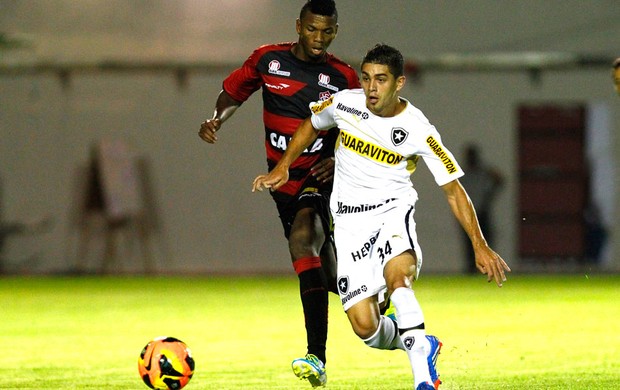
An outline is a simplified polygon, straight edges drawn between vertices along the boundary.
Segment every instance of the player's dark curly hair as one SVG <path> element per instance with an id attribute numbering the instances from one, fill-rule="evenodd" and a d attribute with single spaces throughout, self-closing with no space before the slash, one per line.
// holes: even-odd
<path id="1" fill-rule="evenodd" d="M 309 12 L 318 15 L 328 16 L 334 18 L 335 21 L 337 21 L 338 15 L 335 2 L 334 0 L 307 0 L 300 12 L 300 20 Z"/>
<path id="2" fill-rule="evenodd" d="M 404 74 L 404 60 L 400 51 L 386 44 L 378 44 L 368 51 L 362 61 L 362 66 L 367 63 L 387 65 L 391 73 L 392 73 L 396 79 Z"/>

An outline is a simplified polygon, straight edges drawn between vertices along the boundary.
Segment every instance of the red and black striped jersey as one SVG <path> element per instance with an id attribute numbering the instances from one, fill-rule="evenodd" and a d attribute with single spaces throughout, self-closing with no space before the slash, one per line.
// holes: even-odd
<path id="1" fill-rule="evenodd" d="M 233 99 L 244 103 L 257 89 L 262 88 L 263 108 L 263 119 L 265 131 L 265 143 L 268 166 L 271 170 L 282 156 L 294 132 L 300 123 L 311 114 L 309 107 L 309 103 L 327 99 L 334 93 L 340 90 L 360 87 L 359 79 L 354 69 L 331 54 L 327 54 L 326 61 L 319 63 L 306 62 L 298 59 L 290 50 L 297 43 L 282 43 L 262 46 L 254 51 L 241 67 L 232 72 L 223 82 L 223 88 Z M 291 195 L 296 194 L 310 173 L 310 168 L 323 158 L 333 156 L 335 141 L 338 135 L 336 131 L 322 131 L 315 142 L 292 164 L 289 170 L 289 182 L 277 191 Z"/>

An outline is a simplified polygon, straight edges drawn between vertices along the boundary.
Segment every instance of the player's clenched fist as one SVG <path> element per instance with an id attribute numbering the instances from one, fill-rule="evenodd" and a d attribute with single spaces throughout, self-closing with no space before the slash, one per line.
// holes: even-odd
<path id="1" fill-rule="evenodd" d="M 221 126 L 221 119 L 209 119 L 202 123 L 199 133 L 200 138 L 206 142 L 213 144 L 217 141 L 216 133 Z"/>

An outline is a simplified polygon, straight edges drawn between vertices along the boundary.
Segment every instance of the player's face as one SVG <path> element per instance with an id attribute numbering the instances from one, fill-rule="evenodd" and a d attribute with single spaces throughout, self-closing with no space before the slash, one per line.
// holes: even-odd
<path id="1" fill-rule="evenodd" d="M 299 37 L 297 46 L 294 51 L 295 55 L 299 58 L 305 61 L 315 62 L 323 60 L 328 47 L 335 38 L 337 34 L 338 26 L 334 18 L 327 16 L 317 15 L 310 12 L 306 12 L 302 19 L 297 19 L 296 25 L 296 29 Z"/>
<path id="2" fill-rule="evenodd" d="M 388 66 L 382 64 L 364 63 L 362 69 L 361 84 L 366 96 L 366 106 L 374 115 L 385 117 L 394 116 L 397 112 L 399 101 L 398 93 L 404 85 L 405 77 L 401 76 L 397 78 L 391 73 Z"/>
<path id="3" fill-rule="evenodd" d="M 616 92 L 620 95 L 620 66 L 619 68 L 615 68 L 613 74 L 613 78 Z"/>

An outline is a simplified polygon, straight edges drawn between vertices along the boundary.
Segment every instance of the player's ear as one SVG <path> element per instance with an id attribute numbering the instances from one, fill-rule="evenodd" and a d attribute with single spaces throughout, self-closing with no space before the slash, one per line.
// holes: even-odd
<path id="1" fill-rule="evenodd" d="M 296 31 L 299 36 L 301 33 L 301 21 L 298 17 L 296 20 Z"/>
<path id="2" fill-rule="evenodd" d="M 396 81 L 396 90 L 399 91 L 403 88 L 406 82 L 406 78 L 403 74 L 403 76 L 399 76 Z"/>

